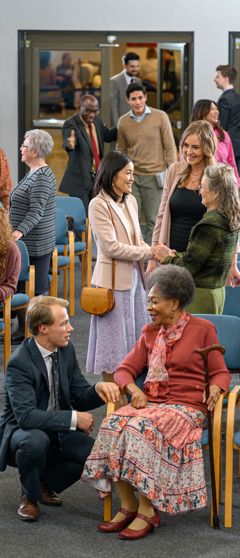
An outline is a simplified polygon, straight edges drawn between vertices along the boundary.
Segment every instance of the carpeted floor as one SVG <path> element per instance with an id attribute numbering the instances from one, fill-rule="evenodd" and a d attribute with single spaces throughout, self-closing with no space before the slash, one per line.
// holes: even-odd
<path id="1" fill-rule="evenodd" d="M 30 524 L 19 521 L 15 515 L 20 496 L 20 485 L 17 470 L 10 468 L 0 475 L 0 558 L 56 558 L 111 558 L 135 555 L 139 557 L 164 558 L 199 558 L 226 557 L 233 558 L 239 556 L 240 492 L 240 481 L 237 477 L 237 456 L 235 456 L 234 469 L 233 528 L 228 530 L 223 527 L 224 505 L 220 506 L 221 531 L 214 531 L 210 526 L 210 505 L 200 512 L 194 512 L 173 517 L 160 513 L 160 525 L 156 532 L 141 540 L 133 542 L 120 540 L 117 534 L 104 534 L 97 531 L 97 524 L 103 521 L 103 503 L 98 500 L 97 492 L 80 481 L 63 493 L 63 506 L 58 508 L 50 508 L 46 506 L 40 506 L 40 517 L 38 522 Z M 83 373 L 84 371 L 86 358 L 90 317 L 82 312 L 80 305 L 80 264 L 76 262 L 76 278 L 75 317 L 70 320 L 75 330 L 71 335 Z M 95 423 L 93 435 L 96 436 L 100 422 L 105 417 L 105 406 L 93 412 Z M 204 457 L 209 497 L 210 495 L 210 483 L 208 453 L 204 451 Z M 3 405 L 3 375 L 0 379 L 0 410 Z M 117 511 L 119 503 L 116 493 L 113 497 L 113 512 Z M 86 375 L 90 383 L 96 383 L 96 378 L 92 375 Z M 62 296 L 62 276 L 59 278 L 59 296 Z M 3 371 L 3 348 L 1 349 L 0 362 Z"/>

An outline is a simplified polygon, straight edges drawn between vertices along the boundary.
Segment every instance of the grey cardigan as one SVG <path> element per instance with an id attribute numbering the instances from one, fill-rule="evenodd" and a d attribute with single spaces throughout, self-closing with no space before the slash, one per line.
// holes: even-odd
<path id="1" fill-rule="evenodd" d="M 32 173 L 29 172 L 12 191 L 10 199 L 10 220 L 13 230 L 20 230 L 23 234 L 23 240 L 27 247 L 30 256 L 42 256 L 53 251 L 55 246 L 55 219 L 56 197 L 56 179 L 50 167 L 45 166 Z"/>

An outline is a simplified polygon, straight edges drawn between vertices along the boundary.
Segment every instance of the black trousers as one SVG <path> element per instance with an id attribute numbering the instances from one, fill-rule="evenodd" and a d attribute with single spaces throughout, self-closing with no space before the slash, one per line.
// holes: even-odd
<path id="1" fill-rule="evenodd" d="M 238 172 L 239 174 L 239 166 L 240 160 L 240 156 L 235 156 L 235 159 Z"/>
<path id="2" fill-rule="evenodd" d="M 35 501 L 41 500 L 40 480 L 42 480 L 55 492 L 60 493 L 80 479 L 86 459 L 90 453 L 95 440 L 88 436 L 82 431 L 78 430 L 60 434 L 61 450 L 52 448 L 51 437 L 42 430 L 35 429 L 27 431 L 18 428 L 11 436 L 10 444 L 8 465 L 17 467 L 18 469 L 22 486 L 22 491 L 30 500 Z"/>

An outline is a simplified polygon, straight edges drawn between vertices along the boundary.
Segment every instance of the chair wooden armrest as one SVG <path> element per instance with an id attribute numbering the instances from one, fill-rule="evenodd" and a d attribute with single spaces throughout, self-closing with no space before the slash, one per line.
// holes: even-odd
<path id="1" fill-rule="evenodd" d="M 75 282 L 74 273 L 75 275 L 74 260 L 75 255 L 74 248 L 74 232 L 72 231 L 68 231 L 69 253 L 70 260 L 69 287 L 69 313 L 70 317 L 74 317 L 74 288 Z"/>
<path id="2" fill-rule="evenodd" d="M 118 402 L 114 403 L 115 402 L 108 402 L 107 405 L 107 409 L 106 416 L 107 416 L 112 413 L 119 408 L 119 406 Z M 126 390 L 120 390 L 120 397 L 124 395 L 126 395 Z M 120 404 L 121 404 L 122 407 L 123 405 L 121 403 L 122 403 L 122 400 Z"/>
<path id="3" fill-rule="evenodd" d="M 213 424 L 213 450 L 214 458 L 215 480 L 216 486 L 217 506 L 217 510 L 221 501 L 222 487 L 222 423 L 223 401 L 229 396 L 229 388 L 223 393 L 221 393 L 217 402 L 214 409 Z M 212 525 L 213 512 L 212 508 L 211 519 L 211 523 Z"/>
<path id="4" fill-rule="evenodd" d="M 234 387 L 232 391 L 229 393 L 228 404 L 227 418 L 226 441 L 226 468 L 225 491 L 225 505 L 224 526 L 230 528 L 232 525 L 232 501 L 233 479 L 233 451 L 235 446 L 234 443 L 234 433 L 235 415 L 237 400 L 240 394 L 240 385 Z M 237 450 L 239 448 L 236 446 Z"/>
<path id="5" fill-rule="evenodd" d="M 35 267 L 34 265 L 30 265 L 29 268 L 29 280 L 25 282 L 25 291 L 26 293 L 29 297 L 29 301 L 34 297 L 35 293 Z M 26 320 L 25 321 L 25 338 L 27 338 L 31 336 L 31 334 L 28 328 Z"/>
<path id="6" fill-rule="evenodd" d="M 52 254 L 52 280 L 51 284 L 50 289 L 51 296 L 56 297 L 57 297 L 58 279 L 58 260 L 57 262 L 58 255 L 58 251 L 56 247 L 55 248 Z"/>
<path id="7" fill-rule="evenodd" d="M 4 332 L 4 374 L 5 374 L 7 363 L 11 355 L 11 295 L 9 295 L 5 300 L 3 307 L 3 317 L 5 325 Z"/>

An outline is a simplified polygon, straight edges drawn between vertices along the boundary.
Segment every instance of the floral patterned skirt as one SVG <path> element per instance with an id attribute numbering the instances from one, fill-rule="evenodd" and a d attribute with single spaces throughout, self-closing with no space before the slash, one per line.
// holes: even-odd
<path id="1" fill-rule="evenodd" d="M 202 412 L 189 406 L 157 404 L 149 403 L 147 408 L 137 410 L 128 405 L 108 416 L 103 421 L 91 453 L 86 462 L 82 477 L 83 481 L 93 485 L 99 492 L 101 497 L 107 495 L 112 489 L 112 481 L 125 480 L 142 494 L 151 500 L 153 506 L 158 510 L 172 514 L 181 513 L 205 507 L 207 502 L 207 494 L 205 481 L 201 439 L 202 435 L 202 428 L 206 426 L 206 415 Z"/>

